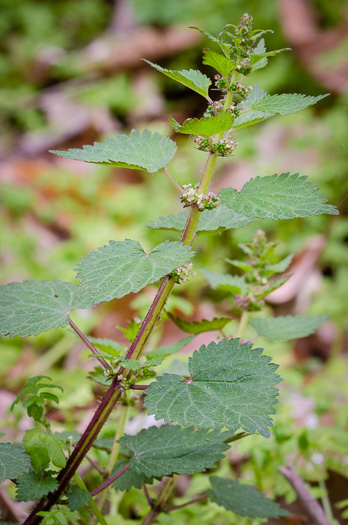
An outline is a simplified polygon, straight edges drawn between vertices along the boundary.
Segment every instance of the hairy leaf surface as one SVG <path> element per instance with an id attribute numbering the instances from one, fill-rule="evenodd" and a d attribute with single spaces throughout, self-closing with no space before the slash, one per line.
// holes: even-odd
<path id="1" fill-rule="evenodd" d="M 92 498 L 88 491 L 76 485 L 72 485 L 69 489 L 67 495 L 69 509 L 72 511 L 79 510 L 90 502 Z"/>
<path id="2" fill-rule="evenodd" d="M 152 134 L 149 130 L 144 130 L 142 134 L 136 130 L 132 130 L 129 136 L 122 134 L 117 134 L 115 139 L 105 139 L 104 143 L 95 142 L 93 146 L 89 145 L 85 145 L 82 149 L 71 149 L 67 151 L 60 151 L 52 150 L 51 152 L 65 158 L 82 161 L 90 163 L 111 165 L 120 167 L 144 170 L 153 173 L 166 166 L 175 154 L 177 148 L 175 143 L 167 137 L 163 137 L 157 133 Z"/>
<path id="3" fill-rule="evenodd" d="M 240 516 L 252 518 L 277 518 L 281 516 L 290 516 L 287 510 L 280 508 L 279 504 L 268 498 L 261 492 L 252 486 L 240 483 L 236 480 L 216 477 L 210 477 L 212 488 L 208 490 L 208 495 L 211 500 L 221 506 L 222 506 Z"/>
<path id="4" fill-rule="evenodd" d="M 74 284 L 57 280 L 50 281 L 25 281 L 21 283 L 12 283 L 0 287 L 0 337 L 7 335 L 11 337 L 19 335 L 23 337 L 37 334 L 68 325 L 68 315 L 71 310 L 89 308 L 93 305 L 91 298 L 85 290 Z"/>
<path id="5" fill-rule="evenodd" d="M 163 74 L 176 81 L 195 91 L 204 97 L 209 100 L 208 89 L 211 84 L 211 80 L 207 76 L 203 74 L 198 70 L 192 70 L 194 69 L 177 71 L 175 70 L 169 70 L 162 67 L 147 60 L 143 60 Z"/>
<path id="6" fill-rule="evenodd" d="M 129 491 L 133 487 L 140 489 L 142 488 L 143 483 L 148 484 L 152 484 L 154 479 L 152 476 L 148 477 L 142 472 L 138 472 L 133 468 L 128 468 L 122 475 L 113 482 L 111 486 L 116 490 L 124 490 Z M 116 462 L 113 469 L 111 474 L 112 476 L 116 474 L 129 463 L 130 459 L 121 459 Z"/>
<path id="7" fill-rule="evenodd" d="M 123 436 L 119 442 L 133 453 L 130 463 L 130 468 L 149 477 L 159 478 L 174 474 L 192 474 L 203 471 L 209 468 L 214 468 L 219 460 L 223 458 L 222 452 L 228 449 L 229 445 L 223 442 L 234 436 L 232 432 L 224 432 L 210 431 L 206 429 L 197 431 L 192 427 L 184 428 L 174 425 L 164 425 L 160 427 L 154 426 L 144 430 L 134 436 Z"/>
<path id="8" fill-rule="evenodd" d="M 184 332 L 193 334 L 197 334 L 210 331 L 219 330 L 223 329 L 232 319 L 226 318 L 215 318 L 211 320 L 191 321 L 187 321 L 170 313 L 168 313 L 169 318 Z"/>
<path id="9" fill-rule="evenodd" d="M 31 465 L 30 458 L 20 446 L 14 444 L 8 443 L 0 443 L 0 483 L 7 479 L 13 479 L 26 473 L 30 471 Z"/>
<path id="10" fill-rule="evenodd" d="M 240 428 L 249 433 L 257 432 L 268 438 L 270 434 L 268 427 L 272 426 L 272 421 L 269 415 L 275 413 L 274 405 L 278 393 L 274 385 L 280 382 L 282 378 L 274 373 L 279 366 L 270 362 L 271 358 L 261 355 L 263 350 L 259 348 L 252 350 L 252 344 L 240 344 L 239 338 L 231 340 L 222 340 L 217 344 L 212 342 L 207 347 L 203 345 L 189 360 L 190 379 L 174 374 L 165 374 L 157 378 L 146 391 L 146 399 L 145 404 L 156 419 L 163 419 L 167 422 L 178 422 L 184 426 L 193 425 L 199 428 L 212 428 L 218 430 L 225 426 L 234 431 Z"/>
<path id="11" fill-rule="evenodd" d="M 234 276 L 226 274 L 220 274 L 216 272 L 203 269 L 199 271 L 201 271 L 208 281 L 212 288 L 221 290 L 226 291 L 233 294 L 239 294 L 243 296 L 247 294 L 248 290 L 248 284 L 243 276 Z"/>
<path id="12" fill-rule="evenodd" d="M 329 315 L 324 315 L 312 316 L 309 315 L 305 316 L 300 316 L 270 317 L 268 318 L 256 317 L 251 320 L 250 324 L 256 331 L 260 335 L 275 341 L 285 341 L 305 337 L 315 332 L 320 325 L 328 319 Z"/>
<path id="13" fill-rule="evenodd" d="M 266 96 L 253 103 L 252 109 L 263 112 L 283 115 L 287 115 L 298 112 L 316 103 L 329 95 L 330 94 L 321 95 L 316 97 L 310 96 L 306 96 L 302 94 L 282 94 L 278 95 Z"/>
<path id="14" fill-rule="evenodd" d="M 99 248 L 97 252 L 92 252 L 82 258 L 76 269 L 78 278 L 92 296 L 95 303 L 99 303 L 103 301 L 109 301 L 115 298 L 120 298 L 132 292 L 136 293 L 147 285 L 155 282 L 189 260 L 195 253 L 188 247 L 179 242 L 172 242 L 166 241 L 157 246 L 149 255 L 145 253 L 139 242 L 131 240 L 120 241 L 110 241 L 109 245 Z"/>
<path id="15" fill-rule="evenodd" d="M 45 496 L 49 493 L 57 489 L 58 483 L 55 477 L 52 477 L 53 472 L 45 472 L 45 474 L 33 472 L 28 472 L 20 477 L 16 489 L 16 497 L 17 501 L 33 501 L 41 498 Z"/>
<path id="16" fill-rule="evenodd" d="M 221 190 L 220 195 L 221 201 L 229 207 L 238 213 L 244 213 L 252 217 L 257 217 L 275 220 L 282 219 L 290 219 L 296 217 L 301 217 L 314 216 L 324 214 L 338 214 L 337 210 L 334 206 L 325 204 L 328 200 L 318 190 L 314 183 L 306 180 L 307 177 L 296 174 L 282 173 L 284 174 L 261 177 L 257 176 L 255 179 L 251 179 L 245 184 L 240 192 L 233 188 L 225 188 Z"/>
<path id="17" fill-rule="evenodd" d="M 50 461 L 58 468 L 63 468 L 66 463 L 66 458 L 63 452 L 61 443 L 57 439 L 37 428 L 26 430 L 23 440 L 25 449 L 30 456 L 33 468 L 38 472 L 41 468 L 45 468 L 48 465 Z"/>
<path id="18" fill-rule="evenodd" d="M 197 234 L 202 234 L 210 232 L 214 232 L 230 229 L 240 228 L 245 226 L 255 219 L 236 213 L 225 205 L 221 205 L 211 210 L 205 210 L 201 212 L 196 230 Z M 172 230 L 181 232 L 184 228 L 188 215 L 187 211 L 182 211 L 181 213 L 175 216 L 170 214 L 166 217 L 160 217 L 156 220 L 154 220 L 147 224 L 148 228 L 155 229 Z"/>
<path id="19" fill-rule="evenodd" d="M 172 117 L 168 120 L 176 132 L 184 134 L 197 135 L 208 137 L 212 136 L 223 131 L 227 131 L 233 127 L 234 117 L 229 111 L 222 111 L 212 117 L 207 117 L 188 119 L 184 121 L 183 125 L 181 125 Z"/>

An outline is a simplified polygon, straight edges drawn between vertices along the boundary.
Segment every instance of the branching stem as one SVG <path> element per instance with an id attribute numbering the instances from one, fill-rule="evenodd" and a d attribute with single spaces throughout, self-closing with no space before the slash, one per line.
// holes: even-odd
<path id="1" fill-rule="evenodd" d="M 107 362 L 104 359 L 97 356 L 99 352 L 98 351 L 83 333 L 75 324 L 71 319 L 69 316 L 69 323 L 72 328 L 76 333 L 83 341 L 90 350 L 95 354 L 97 359 L 106 370 L 111 370 L 111 368 Z"/>

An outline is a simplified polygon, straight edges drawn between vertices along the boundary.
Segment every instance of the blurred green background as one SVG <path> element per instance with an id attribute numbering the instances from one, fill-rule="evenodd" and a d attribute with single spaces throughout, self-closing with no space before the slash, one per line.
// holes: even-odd
<path id="1" fill-rule="evenodd" d="M 348 274 L 348 68 L 346 59 L 348 48 L 347 6 L 345 1 L 229 0 L 147 0 L 113 1 L 101 0 L 58 0 L 45 2 L 32 0 L 0 0 L 0 154 L 1 208 L 0 252 L 2 284 L 30 279 L 59 279 L 75 282 L 74 269 L 80 257 L 111 240 L 138 239 L 147 251 L 167 238 L 177 240 L 177 234 L 146 229 L 145 224 L 158 216 L 181 211 L 175 190 L 163 176 L 68 161 L 49 154 L 47 150 L 77 147 L 133 128 L 153 130 L 172 137 L 180 148 L 169 168 L 180 184 L 198 182 L 206 155 L 194 149 L 192 138 L 174 136 L 167 119 L 170 115 L 181 121 L 204 114 L 204 100 L 151 69 L 141 58 L 145 58 L 168 68 L 199 69 L 212 77 L 212 71 L 201 63 L 202 48 L 210 44 L 188 26 L 195 26 L 217 34 L 226 23 L 236 23 L 245 10 L 254 17 L 254 27 L 274 31 L 265 36 L 268 50 L 290 46 L 294 50 L 271 59 L 268 67 L 250 78 L 271 94 L 285 92 L 319 95 L 330 91 L 331 96 L 299 114 L 277 118 L 238 132 L 239 146 L 233 159 L 221 159 L 213 184 L 214 189 L 231 185 L 240 188 L 250 177 L 290 171 L 310 176 L 330 202 L 339 208 L 340 216 L 327 216 L 279 222 L 259 221 L 237 231 L 200 237 L 195 244 L 197 277 L 176 291 L 171 303 L 180 315 L 198 319 L 229 309 L 225 298 L 209 290 L 199 268 L 230 271 L 223 260 L 240 256 L 239 242 L 249 242 L 258 227 L 266 231 L 270 239 L 279 241 L 278 256 L 295 253 L 294 271 L 301 277 L 291 291 L 266 306 L 266 312 L 331 314 L 330 320 L 313 336 L 289 344 L 258 341 L 280 365 L 284 383 L 272 439 L 252 438 L 235 449 L 241 465 L 239 474 L 273 495 L 292 501 L 296 496 L 276 469 L 291 457 L 306 480 L 315 482 L 312 492 L 325 498 L 325 479 L 336 518 L 335 502 L 343 499 L 338 489 L 330 490 L 330 479 L 338 473 L 343 493 L 347 488 L 347 432 Z M 92 368 L 87 354 L 69 330 L 59 330 L 31 338 L 1 339 L 0 387 L 5 396 L 1 416 L 4 427 L 12 428 L 12 437 L 21 436 L 20 413 L 12 417 L 6 409 L 27 377 L 47 373 L 65 388 L 57 420 L 63 427 L 79 423 L 93 404 L 94 390 L 85 373 Z M 115 326 L 126 326 L 132 316 L 143 317 L 156 289 L 151 287 L 140 293 L 73 315 L 80 327 L 97 337 L 109 337 L 124 342 L 123 335 Z M 168 324 L 161 326 L 153 342 L 170 342 L 184 335 Z M 174 523 L 195 523 L 186 508 Z M 194 492 L 205 480 L 197 475 L 190 490 Z M 221 523 L 235 523 L 230 516 L 221 518 Z M 223 463 L 221 469 L 225 475 L 229 466 Z M 172 523 L 168 515 L 162 523 Z"/>

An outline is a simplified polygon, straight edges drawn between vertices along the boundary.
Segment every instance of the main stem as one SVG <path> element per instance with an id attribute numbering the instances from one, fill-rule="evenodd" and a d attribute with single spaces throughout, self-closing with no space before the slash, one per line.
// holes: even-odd
<path id="1" fill-rule="evenodd" d="M 122 394 L 122 378 L 130 378 L 131 372 L 121 369 L 121 378 L 115 378 L 102 400 L 93 417 L 69 458 L 66 465 L 60 472 L 57 478 L 59 485 L 57 490 L 39 501 L 25 521 L 23 525 L 36 525 L 42 521 L 42 517 L 36 515 L 40 511 L 48 511 L 59 499 L 66 489 L 82 461 L 85 457 L 110 415 Z M 127 359 L 139 359 L 173 288 L 175 283 L 170 276 L 164 277 L 154 300 L 141 326 L 137 335 L 126 356 Z M 191 246 L 200 214 L 196 207 L 192 207 L 183 232 L 181 238 L 182 243 L 187 246 Z M 204 192 L 208 189 L 216 162 L 216 156 L 210 152 L 200 184 L 199 193 Z"/>

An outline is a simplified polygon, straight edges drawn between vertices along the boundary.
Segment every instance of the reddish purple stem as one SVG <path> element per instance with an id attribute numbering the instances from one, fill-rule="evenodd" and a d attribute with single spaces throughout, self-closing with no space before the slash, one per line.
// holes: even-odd
<path id="1" fill-rule="evenodd" d="M 129 464 L 128 464 L 124 467 L 117 473 L 113 476 L 107 480 L 100 486 L 96 489 L 90 493 L 92 497 L 98 494 L 109 486 L 123 474 L 128 470 L 129 466 Z"/>
<path id="2" fill-rule="evenodd" d="M 103 358 L 97 357 L 98 353 L 98 351 L 92 344 L 88 339 L 75 324 L 71 319 L 69 316 L 69 323 L 72 328 L 83 341 L 90 350 L 96 355 L 97 359 L 106 370 L 110 370 L 110 366 L 108 364 Z"/>

